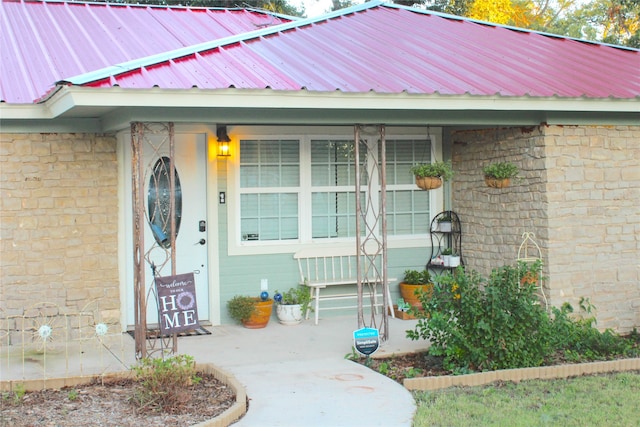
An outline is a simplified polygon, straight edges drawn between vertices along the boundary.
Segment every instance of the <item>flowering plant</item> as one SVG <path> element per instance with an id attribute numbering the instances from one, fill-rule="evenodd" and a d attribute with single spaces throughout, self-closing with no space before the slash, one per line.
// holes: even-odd
<path id="1" fill-rule="evenodd" d="M 436 356 L 444 356 L 443 365 L 453 371 L 467 371 L 503 369 L 524 366 L 539 366 L 550 349 L 548 318 L 547 314 L 538 301 L 534 286 L 522 284 L 520 278 L 529 273 L 539 278 L 541 270 L 540 262 L 533 264 L 520 263 L 516 266 L 504 266 L 493 271 L 488 279 L 483 278 L 475 271 L 468 272 L 462 267 L 434 278 L 434 289 L 429 298 L 420 298 L 423 311 L 414 311 L 420 319 L 414 330 L 406 331 L 409 339 L 427 339 L 432 343 L 430 354 Z"/>

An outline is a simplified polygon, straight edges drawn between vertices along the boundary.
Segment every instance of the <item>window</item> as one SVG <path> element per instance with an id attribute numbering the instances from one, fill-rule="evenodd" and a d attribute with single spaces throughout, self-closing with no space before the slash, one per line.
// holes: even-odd
<path id="1" fill-rule="evenodd" d="M 236 168 L 230 168 L 230 192 L 239 192 L 239 202 L 229 210 L 230 232 L 229 240 L 231 253 L 247 253 L 242 251 L 234 252 L 234 248 L 268 248 L 271 253 L 275 245 L 279 247 L 352 239 L 356 233 L 355 153 L 352 130 L 343 128 L 340 135 L 303 134 L 292 137 L 255 136 L 238 138 L 239 161 Z M 386 137 L 386 165 L 387 185 L 386 204 L 388 237 L 399 241 L 424 243 L 428 230 L 433 202 L 441 200 L 436 191 L 427 192 L 417 189 L 410 167 L 416 163 L 430 161 L 434 151 L 432 144 L 434 137 L 428 138 L 423 129 L 413 135 Z M 378 152 L 367 153 L 365 145 L 360 146 L 360 159 L 368 157 L 368 161 L 378 162 Z M 367 196 L 368 184 L 364 175 L 360 181 L 362 201 Z M 377 190 L 377 177 L 372 177 L 372 188 Z M 372 195 L 373 203 L 380 203 L 379 195 Z M 279 131 L 273 128 L 274 135 Z"/>
<path id="2" fill-rule="evenodd" d="M 356 180 L 355 153 L 353 140 L 344 139 L 340 140 L 320 139 L 310 139 L 311 163 L 312 239 L 329 238 L 352 237 L 356 234 L 355 186 Z M 360 149 L 360 156 L 366 156 L 366 151 L 363 145 Z M 367 182 L 361 182 L 361 186 L 365 186 Z"/>
<path id="3" fill-rule="evenodd" d="M 242 240 L 283 240 L 298 239 L 299 219 L 298 208 L 300 177 L 300 145 L 298 140 L 245 140 L 240 143 L 241 230 Z"/>
<path id="4" fill-rule="evenodd" d="M 425 163 L 431 161 L 431 141 L 424 136 L 422 139 L 386 139 L 387 183 L 387 232 L 388 236 L 399 235 L 411 235 L 424 233 L 430 222 L 430 209 L 429 197 L 426 197 L 425 192 L 416 189 L 414 176 L 409 171 L 412 166 L 417 163 Z"/>

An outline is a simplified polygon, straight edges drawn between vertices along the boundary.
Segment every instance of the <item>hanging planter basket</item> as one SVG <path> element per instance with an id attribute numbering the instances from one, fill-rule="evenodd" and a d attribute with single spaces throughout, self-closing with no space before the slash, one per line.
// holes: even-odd
<path id="1" fill-rule="evenodd" d="M 510 186 L 511 180 L 510 178 L 499 179 L 497 178 L 485 176 L 485 182 L 488 187 L 495 188 L 505 188 Z"/>
<path id="2" fill-rule="evenodd" d="M 418 187 L 424 190 L 429 190 L 436 189 L 442 186 L 442 179 L 439 177 L 416 177 L 415 180 Z"/>

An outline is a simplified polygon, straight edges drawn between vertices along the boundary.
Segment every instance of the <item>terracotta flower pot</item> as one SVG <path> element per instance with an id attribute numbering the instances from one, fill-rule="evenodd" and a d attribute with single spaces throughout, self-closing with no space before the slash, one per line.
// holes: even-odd
<path id="1" fill-rule="evenodd" d="M 243 325 L 247 328 L 252 329 L 257 329 L 266 327 L 270 319 L 272 313 L 273 303 L 273 299 L 268 299 L 265 301 L 256 298 L 256 308 L 254 312 L 251 317 L 247 321 L 243 321 Z"/>
<path id="2" fill-rule="evenodd" d="M 429 190 L 439 188 L 442 184 L 442 179 L 439 177 L 415 177 L 416 185 L 420 188 L 424 190 Z"/>
<path id="3" fill-rule="evenodd" d="M 422 285 L 408 284 L 401 281 L 399 285 L 400 289 L 400 293 L 405 302 L 418 309 L 422 309 L 422 305 L 417 295 L 416 294 L 416 290 L 419 289 L 423 292 L 429 295 L 433 292 L 433 284 Z"/>

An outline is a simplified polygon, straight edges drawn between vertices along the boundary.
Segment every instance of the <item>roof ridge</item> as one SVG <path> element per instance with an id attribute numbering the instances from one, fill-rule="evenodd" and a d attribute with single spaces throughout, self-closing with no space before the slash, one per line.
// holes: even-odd
<path id="1" fill-rule="evenodd" d="M 215 49 L 224 46 L 266 36 L 280 32 L 313 24 L 342 16 L 359 12 L 383 5 L 390 5 L 380 0 L 375 0 L 346 8 L 316 17 L 301 19 L 277 25 L 206 42 L 177 49 L 125 62 L 68 78 L 60 80 L 55 84 L 63 84 L 84 85 L 96 81 L 103 80 L 112 76 L 121 74 L 138 69 L 196 54 L 196 53 Z"/>

